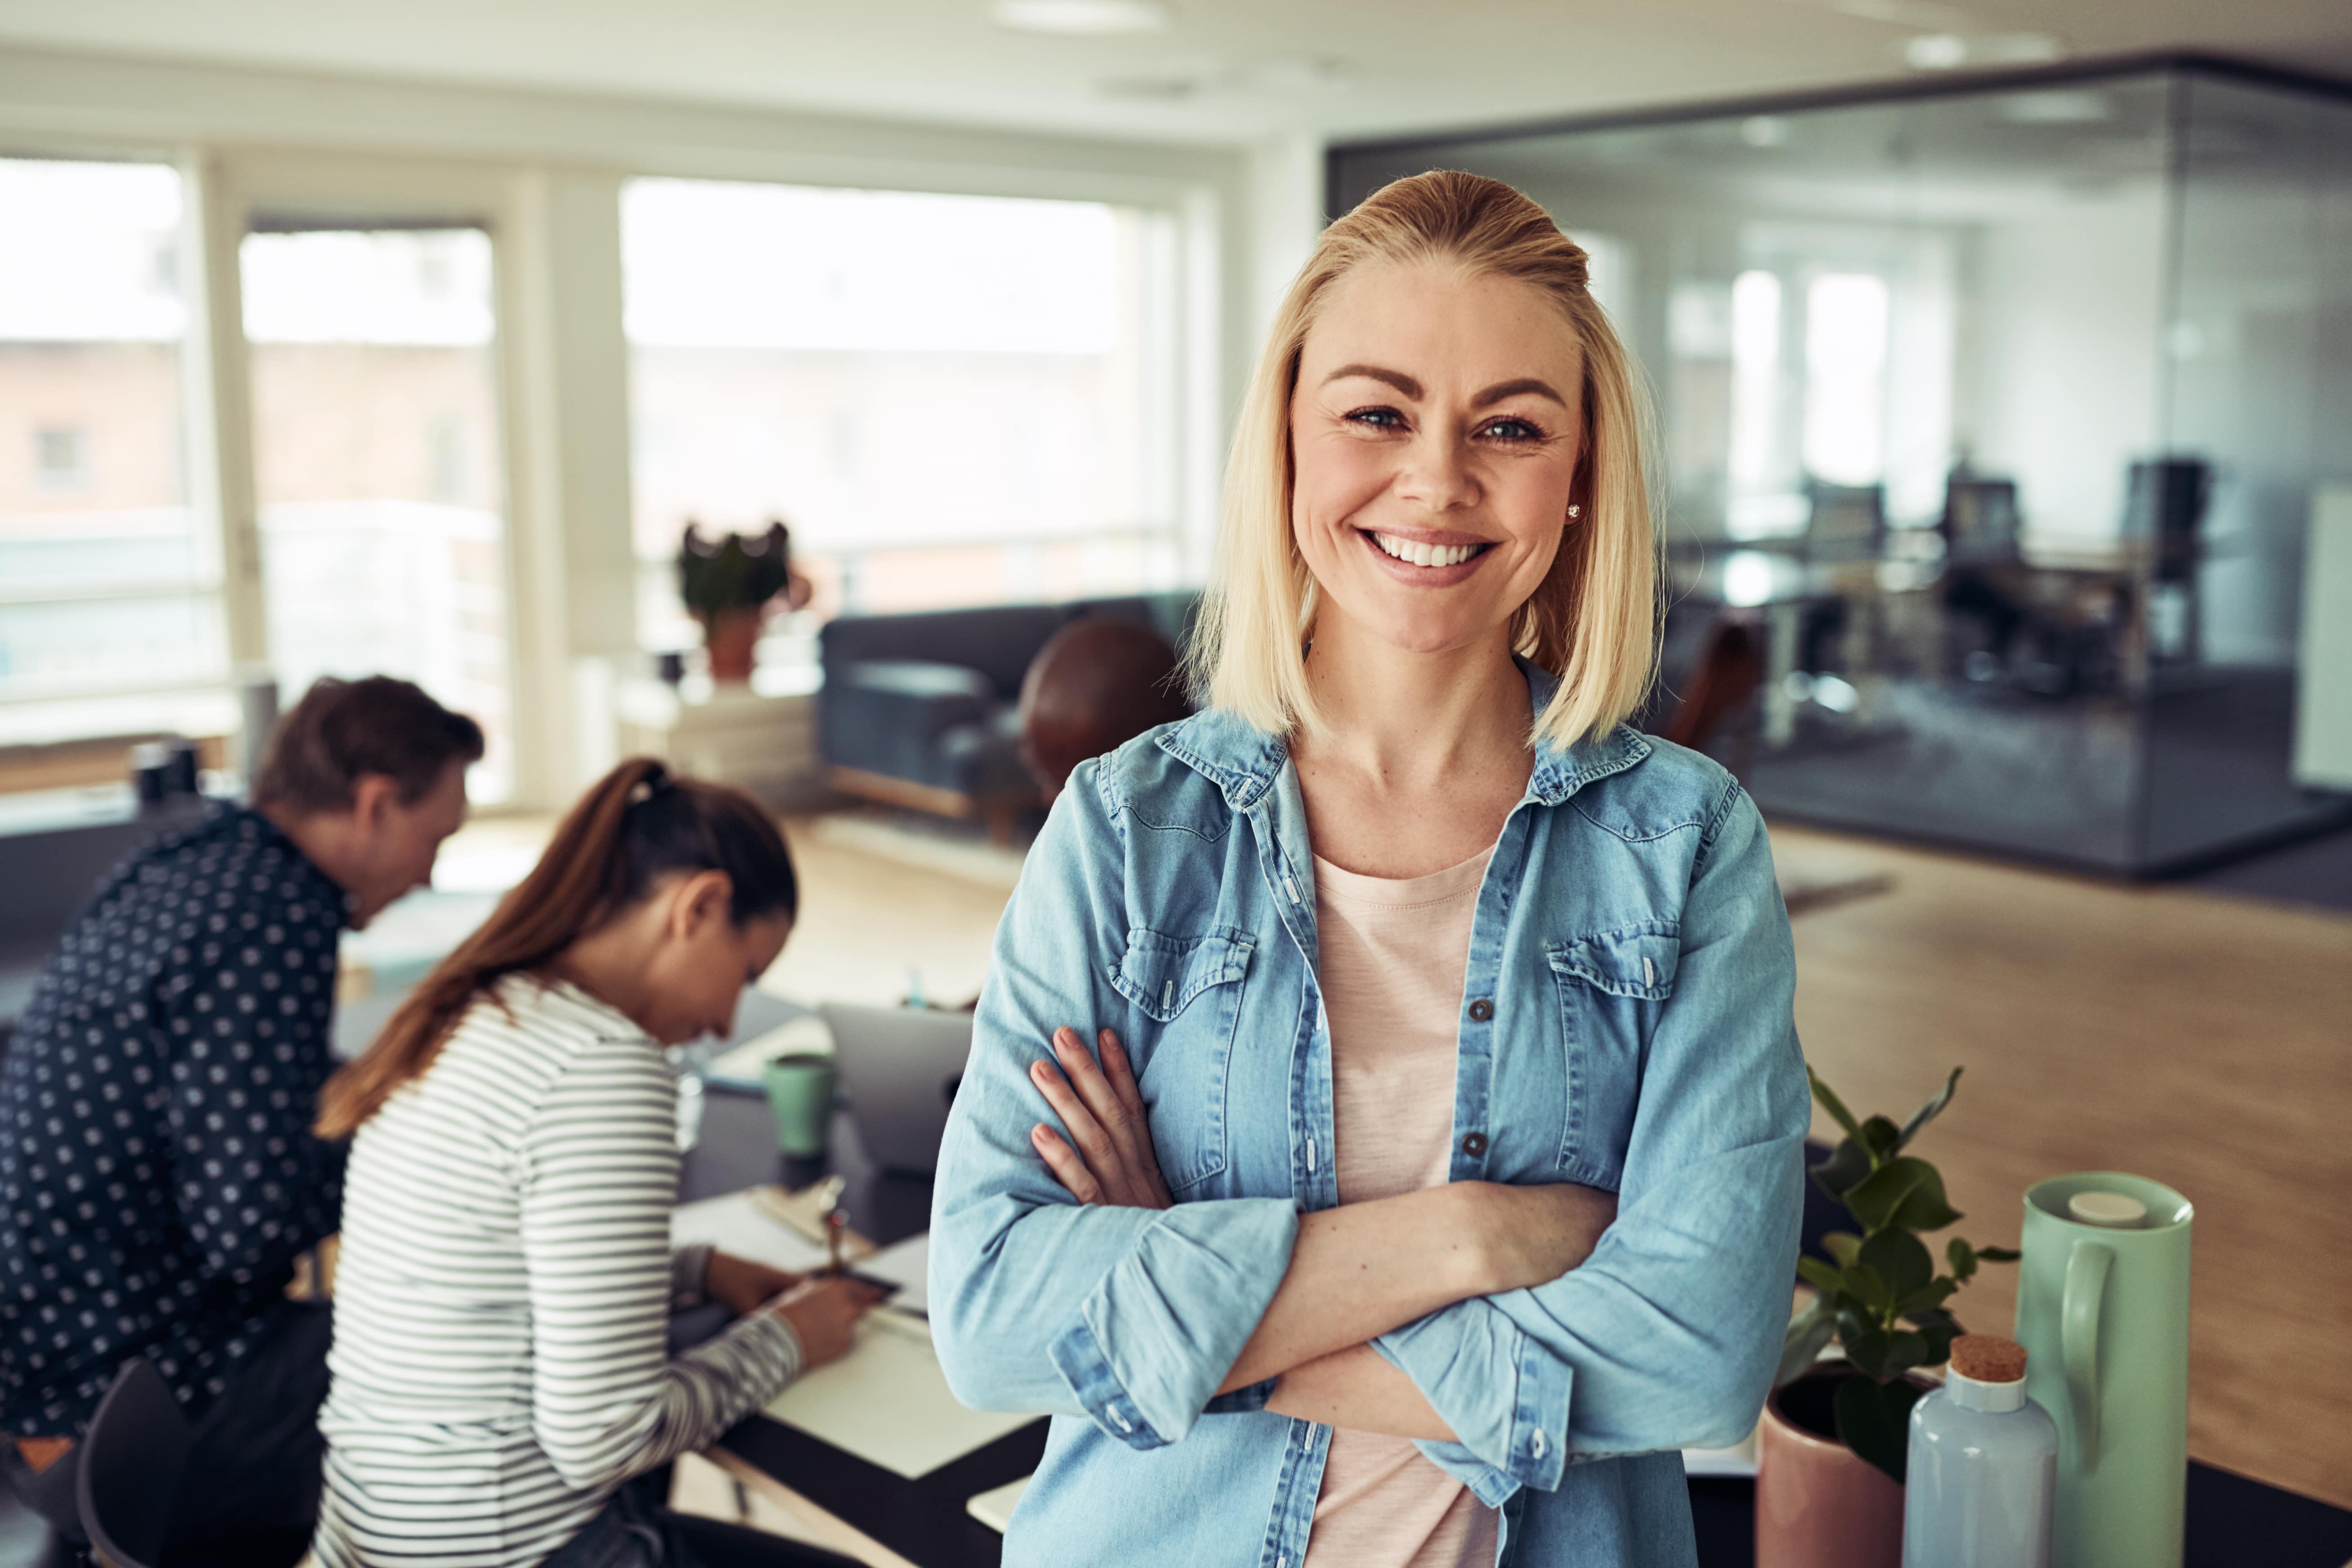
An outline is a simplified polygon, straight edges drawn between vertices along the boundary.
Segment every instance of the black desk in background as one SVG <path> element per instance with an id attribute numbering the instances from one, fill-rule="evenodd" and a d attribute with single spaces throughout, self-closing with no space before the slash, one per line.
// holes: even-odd
<path id="1" fill-rule="evenodd" d="M 1044 1451 L 1046 1424 L 1043 1419 L 912 1482 L 768 1418 L 755 1415 L 725 1436 L 721 1447 L 922 1568 L 999 1568 L 1002 1538 L 964 1511 L 969 1498 L 1032 1473 Z M 683 1203 L 775 1181 L 797 1187 L 835 1172 L 846 1179 L 844 1199 L 856 1227 L 885 1246 L 927 1228 L 931 1183 L 879 1171 L 866 1159 L 848 1114 L 836 1114 L 830 1162 L 782 1162 L 776 1152 L 772 1122 L 763 1098 L 714 1089 L 708 1098 L 700 1144 L 686 1159 L 679 1195 Z M 2342 1568 L 2352 1560 L 2352 1512 L 2199 1463 L 2189 1468 L 2184 1568 Z M 1753 1568 L 1754 1487 L 1744 1478 L 1697 1478 L 1689 1482 L 1701 1568 Z"/>

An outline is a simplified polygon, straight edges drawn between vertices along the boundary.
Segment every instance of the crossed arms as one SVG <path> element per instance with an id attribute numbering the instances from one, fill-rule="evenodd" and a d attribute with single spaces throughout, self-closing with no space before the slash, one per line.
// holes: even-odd
<path id="1" fill-rule="evenodd" d="M 1329 1425 L 1448 1443 L 1457 1436 L 1405 1374 L 1371 1350 L 1372 1339 L 1454 1302 L 1555 1279 L 1588 1257 L 1616 1211 L 1615 1194 L 1571 1183 L 1523 1187 L 1470 1181 L 1303 1215 L 1280 1285 L 1216 1391 L 1224 1395 L 1275 1378 L 1266 1410 Z M 1043 1121 L 1031 1131 L 1032 1142 L 1058 1182 L 1081 1203 L 1157 1210 L 1171 1206 L 1150 1137 L 1145 1108 L 1122 1044 L 1112 1030 L 1098 1031 L 1099 1061 L 1066 1026 L 1053 1037 L 1054 1060 L 1032 1063 L 1030 1079 L 1070 1134 L 1067 1142 Z"/>

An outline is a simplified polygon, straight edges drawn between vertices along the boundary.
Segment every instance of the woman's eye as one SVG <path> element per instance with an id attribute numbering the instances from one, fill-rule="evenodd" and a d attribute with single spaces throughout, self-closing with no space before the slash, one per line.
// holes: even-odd
<path id="1" fill-rule="evenodd" d="M 1495 421 L 1485 426 L 1481 433 L 1508 443 L 1531 441 L 1542 438 L 1543 432 L 1524 419 L 1507 418 Z"/>
<path id="2" fill-rule="evenodd" d="M 1395 429 L 1402 427 L 1403 418 L 1398 411 L 1390 407 L 1371 407 L 1350 412 L 1345 417 L 1349 421 L 1381 429 Z"/>

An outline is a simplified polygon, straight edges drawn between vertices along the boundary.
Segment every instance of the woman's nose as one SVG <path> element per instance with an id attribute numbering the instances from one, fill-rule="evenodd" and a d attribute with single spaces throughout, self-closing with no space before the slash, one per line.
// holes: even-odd
<path id="1" fill-rule="evenodd" d="M 1425 431 L 1407 449 L 1397 491 L 1399 498 L 1418 504 L 1433 512 L 1447 512 L 1476 503 L 1479 491 L 1461 445 L 1449 435 Z"/>

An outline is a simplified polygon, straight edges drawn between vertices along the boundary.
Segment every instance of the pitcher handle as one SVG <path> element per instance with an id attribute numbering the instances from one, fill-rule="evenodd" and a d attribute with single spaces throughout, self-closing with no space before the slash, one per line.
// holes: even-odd
<path id="1" fill-rule="evenodd" d="M 2062 1298 L 2062 1352 L 2081 1468 L 2086 1473 L 2095 1467 L 2099 1444 L 2098 1328 L 2105 1287 L 2114 1258 L 2111 1247 L 2087 1240 L 2076 1240 L 2071 1251 Z"/>

